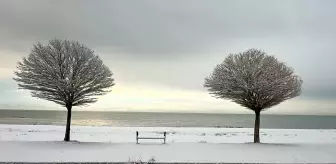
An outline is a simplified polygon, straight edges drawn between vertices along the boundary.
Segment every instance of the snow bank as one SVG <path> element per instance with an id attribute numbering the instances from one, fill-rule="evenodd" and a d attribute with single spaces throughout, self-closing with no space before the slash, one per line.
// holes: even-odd
<path id="1" fill-rule="evenodd" d="M 266 163 L 336 163 L 336 158 L 335 154 L 336 148 L 336 130 L 309 130 L 265 129 L 261 129 L 261 139 L 264 144 L 254 144 L 245 142 L 252 142 L 253 129 L 196 128 L 176 128 L 112 127 L 88 127 L 72 126 L 72 140 L 77 140 L 69 143 L 61 141 L 63 139 L 65 127 L 60 126 L 26 125 L 0 125 L 0 162 L 113 162 L 125 162 L 129 160 L 136 160 L 140 159 L 145 161 L 153 157 L 159 162 L 199 162 Z M 164 130 L 168 132 L 167 138 L 168 144 L 161 144 L 161 141 L 140 141 L 140 144 L 135 144 L 135 131 L 139 131 L 141 136 L 160 136 Z"/>
<path id="2" fill-rule="evenodd" d="M 336 162 L 335 150 L 336 145 L 314 144 L 306 144 L 302 145 L 290 144 L 227 144 L 191 143 L 157 144 L 151 144 L 117 143 L 78 142 L 73 142 L 67 143 L 59 141 L 48 141 L 40 142 L 33 141 L 29 142 L 0 142 L 0 161 L 9 162 L 98 162 L 126 162 L 130 159 L 133 161 L 140 159 L 146 161 L 153 157 L 159 162 L 212 162 L 217 163 L 221 162 L 240 163 L 301 163 L 332 163 Z"/>

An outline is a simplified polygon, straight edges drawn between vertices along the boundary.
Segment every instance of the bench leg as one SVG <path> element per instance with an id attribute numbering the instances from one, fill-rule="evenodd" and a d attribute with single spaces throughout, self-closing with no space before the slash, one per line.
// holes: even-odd
<path id="1" fill-rule="evenodd" d="M 137 130 L 136 132 L 136 144 L 138 144 L 138 134 L 139 134 Z"/>
<path id="2" fill-rule="evenodd" d="M 164 132 L 164 144 L 166 144 L 166 132 Z"/>

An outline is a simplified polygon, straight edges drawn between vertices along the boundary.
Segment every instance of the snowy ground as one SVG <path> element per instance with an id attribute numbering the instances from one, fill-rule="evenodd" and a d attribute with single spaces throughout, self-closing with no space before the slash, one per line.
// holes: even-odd
<path id="1" fill-rule="evenodd" d="M 336 130 L 309 130 L 275 129 L 261 129 L 261 139 L 264 144 L 251 144 L 253 137 L 253 129 L 195 128 L 158 128 L 120 127 L 82 127 L 76 126 L 72 127 L 72 139 L 77 141 L 68 143 L 62 142 L 65 127 L 60 126 L 22 125 L 0 125 L 0 161 L 51 162 L 56 162 L 65 161 L 72 162 L 76 161 L 95 162 L 125 162 L 129 160 L 136 160 L 141 159 L 145 161 L 154 156 L 157 162 L 239 162 L 262 163 L 336 163 Z M 140 132 L 140 136 L 161 136 L 163 131 L 167 131 L 167 144 L 163 145 L 160 141 L 140 141 L 139 145 L 135 144 L 135 133 L 136 129 Z"/>

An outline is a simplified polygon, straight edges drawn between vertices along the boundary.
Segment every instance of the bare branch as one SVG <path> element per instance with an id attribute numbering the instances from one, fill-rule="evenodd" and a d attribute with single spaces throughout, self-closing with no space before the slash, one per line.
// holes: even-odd
<path id="1" fill-rule="evenodd" d="M 221 64 L 217 65 L 211 75 L 205 79 L 205 86 L 213 96 L 217 98 L 228 99 L 252 110 L 264 110 L 282 102 L 300 95 L 301 91 L 302 80 L 299 76 L 295 75 L 293 69 L 280 62 L 274 56 L 268 56 L 265 52 L 255 49 L 251 49 L 245 52 L 236 54 L 230 54 Z"/>
<path id="2" fill-rule="evenodd" d="M 106 94 L 114 84 L 114 80 L 112 77 L 112 73 L 107 66 L 105 66 L 100 58 L 92 50 L 77 42 L 73 41 L 61 40 L 55 39 L 50 41 L 48 45 L 36 44 L 27 58 L 23 58 L 22 62 L 18 62 L 17 69 L 15 72 L 16 77 L 14 78 L 18 83 L 19 88 L 30 90 L 33 97 L 35 97 L 51 101 L 64 106 L 68 105 L 75 106 L 80 106 L 95 102 L 97 101 L 96 96 Z"/>

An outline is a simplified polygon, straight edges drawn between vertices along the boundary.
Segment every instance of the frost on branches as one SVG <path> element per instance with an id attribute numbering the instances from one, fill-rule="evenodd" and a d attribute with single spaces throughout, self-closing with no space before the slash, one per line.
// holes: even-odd
<path id="1" fill-rule="evenodd" d="M 112 73 L 107 66 L 105 66 L 100 58 L 92 50 L 77 42 L 71 41 L 54 39 L 50 41 L 48 45 L 36 44 L 27 58 L 23 58 L 23 61 L 18 62 L 17 71 L 15 71 L 16 78 L 14 78 L 18 83 L 19 89 L 26 89 L 31 91 L 31 95 L 38 98 L 48 100 L 64 106 L 68 109 L 68 119 L 67 124 L 70 124 L 71 110 L 72 106 L 80 106 L 96 102 L 97 98 L 96 96 L 105 94 L 111 90 L 108 89 L 114 85 L 114 80 L 112 77 Z"/>
<path id="2" fill-rule="evenodd" d="M 260 112 L 284 101 L 300 95 L 302 82 L 301 78 L 295 74 L 292 68 L 286 66 L 284 62 L 279 62 L 274 56 L 268 56 L 265 52 L 255 49 L 249 49 L 248 51 L 236 54 L 230 54 L 221 64 L 217 65 L 211 75 L 205 79 L 205 83 L 204 85 L 215 98 L 228 99 L 247 108 L 256 112 L 257 117 L 259 117 Z"/>

